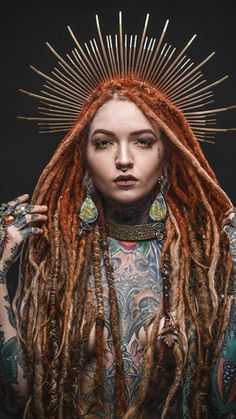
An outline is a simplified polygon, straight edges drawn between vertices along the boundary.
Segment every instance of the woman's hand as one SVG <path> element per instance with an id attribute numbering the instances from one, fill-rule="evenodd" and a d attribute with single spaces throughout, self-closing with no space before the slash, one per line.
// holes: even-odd
<path id="1" fill-rule="evenodd" d="M 235 270 L 236 268 L 236 208 L 234 207 L 233 207 L 225 213 L 225 218 L 223 221 L 222 230 L 227 234 L 229 241 L 230 250 L 234 267 Z"/>
<path id="2" fill-rule="evenodd" d="M 43 222 L 47 220 L 47 216 L 44 214 L 47 210 L 47 206 L 27 204 L 30 195 L 25 194 L 5 204 L 0 205 L 0 283 L 4 283 L 5 281 L 6 274 L 11 265 L 14 261 L 18 253 L 20 247 L 23 241 L 33 235 L 38 235 L 43 233 L 42 229 L 31 224 L 34 223 Z"/>

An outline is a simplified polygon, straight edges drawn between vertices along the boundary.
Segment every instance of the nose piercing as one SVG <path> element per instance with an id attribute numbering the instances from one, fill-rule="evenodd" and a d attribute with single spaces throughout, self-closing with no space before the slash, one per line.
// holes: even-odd
<path id="1" fill-rule="evenodd" d="M 121 169 L 123 173 L 124 172 L 127 172 L 128 169 L 126 167 L 125 169 Z"/>

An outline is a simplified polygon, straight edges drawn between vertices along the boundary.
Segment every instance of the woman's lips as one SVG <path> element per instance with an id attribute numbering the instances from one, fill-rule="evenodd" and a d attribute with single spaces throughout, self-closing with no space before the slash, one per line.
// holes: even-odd
<path id="1" fill-rule="evenodd" d="M 115 181 L 115 184 L 119 186 L 131 186 L 135 184 L 136 184 L 137 180 L 133 179 L 129 179 L 125 180 L 119 180 Z"/>

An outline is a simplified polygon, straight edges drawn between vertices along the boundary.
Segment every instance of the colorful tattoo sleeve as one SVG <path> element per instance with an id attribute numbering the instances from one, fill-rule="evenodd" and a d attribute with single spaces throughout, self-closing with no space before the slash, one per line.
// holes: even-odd
<path id="1" fill-rule="evenodd" d="M 24 406 L 26 396 L 27 386 L 25 362 L 21 347 L 18 340 L 15 327 L 15 320 L 10 303 L 9 295 L 6 294 L 7 290 L 6 286 L 2 284 L 0 287 L 0 405 L 5 411 L 14 416 L 22 413 Z M 2 295 L 4 291 L 6 295 Z"/>
<path id="2" fill-rule="evenodd" d="M 236 305 L 233 301 L 228 327 L 226 331 L 222 347 L 214 366 L 210 396 L 210 402 L 214 413 L 214 417 L 221 419 L 231 419 L 236 418 Z"/>

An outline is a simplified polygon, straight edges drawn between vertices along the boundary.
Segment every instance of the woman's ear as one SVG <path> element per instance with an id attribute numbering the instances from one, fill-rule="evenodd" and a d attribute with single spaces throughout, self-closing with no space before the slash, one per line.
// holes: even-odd
<path id="1" fill-rule="evenodd" d="M 165 160 L 162 167 L 162 175 L 166 177 L 168 177 L 168 164 Z"/>

